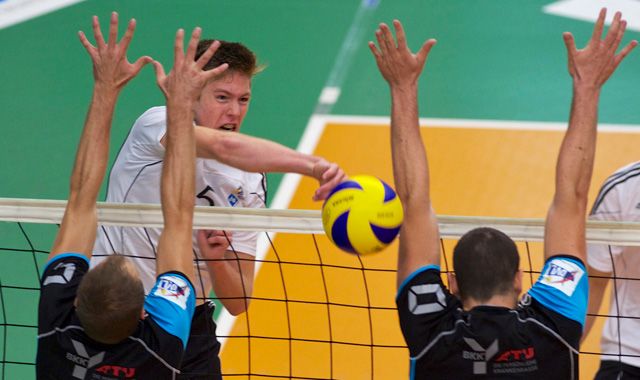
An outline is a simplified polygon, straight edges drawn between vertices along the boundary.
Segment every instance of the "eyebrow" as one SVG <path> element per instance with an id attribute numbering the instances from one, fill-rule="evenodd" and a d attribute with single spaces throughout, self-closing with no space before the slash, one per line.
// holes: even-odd
<path id="1" fill-rule="evenodd" d="M 234 94 L 226 90 L 222 89 L 216 89 L 212 92 L 217 93 L 222 93 L 230 95 L 234 95 Z M 251 91 L 249 91 L 245 93 L 239 95 L 239 97 L 249 96 L 251 95 Z"/>

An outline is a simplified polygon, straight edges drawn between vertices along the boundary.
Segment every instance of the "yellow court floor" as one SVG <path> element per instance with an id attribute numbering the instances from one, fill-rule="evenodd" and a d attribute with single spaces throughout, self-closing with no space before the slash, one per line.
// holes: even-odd
<path id="1" fill-rule="evenodd" d="M 238 375 L 231 378 L 250 378 L 373 379 L 407 379 L 409 362 L 394 308 L 395 287 L 396 243 L 379 254 L 363 257 L 346 254 L 334 248 L 324 236 L 278 234 L 257 276 L 250 311 L 236 320 L 222 353 L 223 373 Z M 558 125 L 526 125 L 513 128 L 502 123 L 462 121 L 427 121 L 421 133 L 429 156 L 433 201 L 437 214 L 537 218 L 544 217 L 553 193 L 554 167 L 563 132 Z M 373 174 L 392 184 L 388 124 L 359 122 L 343 122 L 333 121 L 326 124 L 314 152 L 338 163 L 350 174 Z M 640 134 L 629 128 L 601 128 L 590 200 L 594 198 L 602 181 L 617 168 L 639 158 Z M 541 243 L 519 243 L 522 259 L 522 268 L 527 271 L 528 285 L 542 265 Z M 290 209 L 318 209 L 321 205 L 310 200 L 316 183 L 303 178 L 291 201 Z M 581 379 L 591 379 L 597 367 L 598 356 L 582 354 L 581 359 Z M 601 320 L 583 345 L 582 351 L 598 352 Z M 453 241 L 442 244 L 446 253 L 442 264 L 443 270 L 447 270 Z"/>

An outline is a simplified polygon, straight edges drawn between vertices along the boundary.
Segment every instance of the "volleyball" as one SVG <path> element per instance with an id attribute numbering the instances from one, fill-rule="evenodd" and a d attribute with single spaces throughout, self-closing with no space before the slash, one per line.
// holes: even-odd
<path id="1" fill-rule="evenodd" d="M 375 177 L 367 175 L 357 175 L 339 184 L 332 190 L 323 205 L 322 212 L 322 221 L 324 230 L 330 241 L 343 250 L 352 253 L 365 254 L 377 252 L 383 249 L 393 241 L 399 232 L 403 219 L 403 211 L 401 202 L 393 189 L 383 181 Z"/>

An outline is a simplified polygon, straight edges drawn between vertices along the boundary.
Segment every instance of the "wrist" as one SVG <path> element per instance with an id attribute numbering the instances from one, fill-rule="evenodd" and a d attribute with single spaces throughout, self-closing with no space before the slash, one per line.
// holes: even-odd
<path id="1" fill-rule="evenodd" d="M 119 95 L 120 91 L 117 87 L 98 82 L 94 82 L 93 95 L 94 99 L 99 99 L 103 101 L 111 101 L 115 102 Z"/>
<path id="2" fill-rule="evenodd" d="M 597 85 L 592 84 L 588 84 L 582 83 L 578 81 L 573 81 L 573 91 L 576 96 L 586 96 L 599 97 L 600 92 L 602 87 Z"/>

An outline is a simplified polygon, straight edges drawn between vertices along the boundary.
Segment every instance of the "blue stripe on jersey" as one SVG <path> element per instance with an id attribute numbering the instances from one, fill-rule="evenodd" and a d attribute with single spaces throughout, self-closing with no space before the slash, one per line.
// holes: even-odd
<path id="1" fill-rule="evenodd" d="M 70 257 L 75 257 L 83 259 L 89 264 L 89 259 L 86 255 L 78 253 L 65 253 L 63 254 L 59 254 L 55 256 L 46 263 L 42 273 L 44 273 L 53 262 L 64 259 Z"/>
<path id="2" fill-rule="evenodd" d="M 538 280 L 528 292 L 531 296 L 547 308 L 579 323 L 584 327 L 586 317 L 588 296 L 589 289 L 587 272 L 585 266 L 580 260 L 564 256 L 558 257 L 556 256 L 549 259 L 545 264 Z"/>
<path id="3" fill-rule="evenodd" d="M 417 359 L 411 358 L 410 359 L 410 380 L 415 380 L 415 376 Z"/>
<path id="4" fill-rule="evenodd" d="M 184 276 L 174 272 L 170 272 L 159 276 L 152 290 L 147 296 L 145 300 L 145 310 L 154 321 L 167 332 L 181 339 L 185 348 L 187 343 L 195 307 L 195 293 L 192 285 Z"/>
<path id="5" fill-rule="evenodd" d="M 418 269 L 405 278 L 405 279 L 401 284 L 398 289 L 396 297 L 396 301 L 397 301 L 404 288 L 411 280 L 421 273 L 425 272 L 425 271 L 434 269 L 438 271 L 442 270 L 441 269 L 439 265 L 431 264 L 422 267 Z"/>

